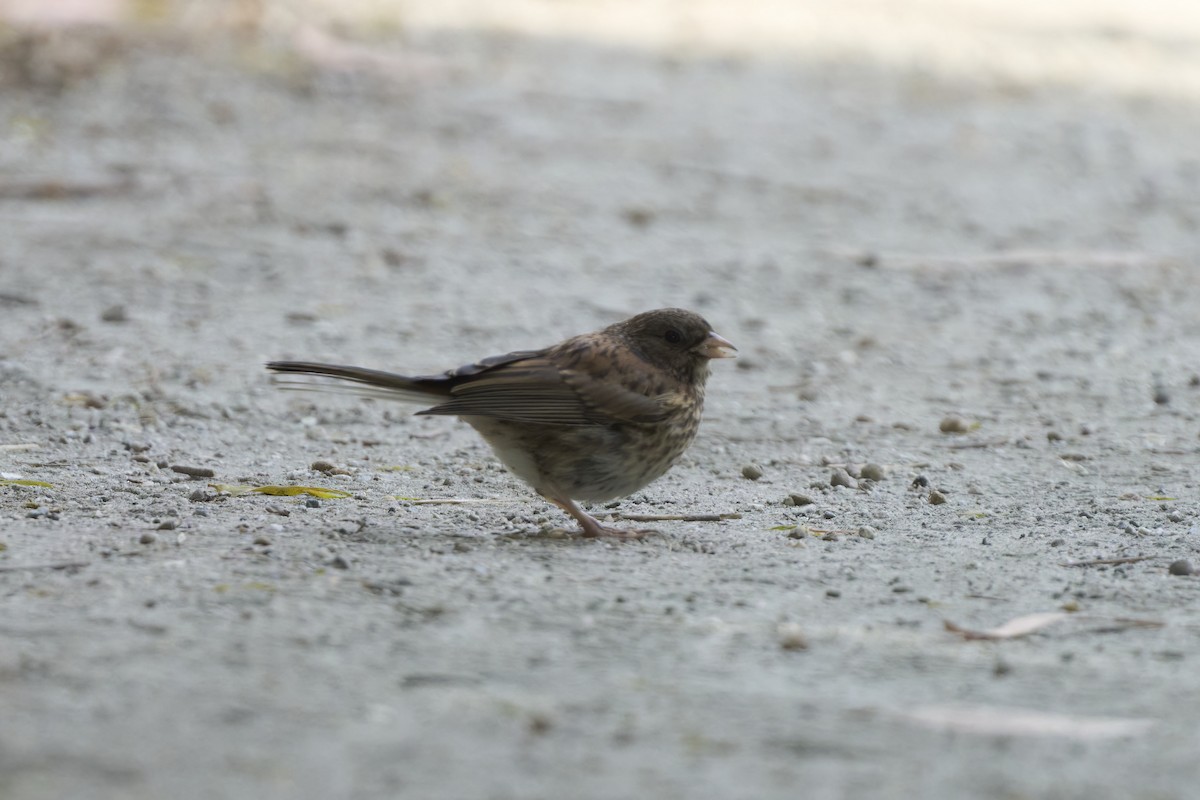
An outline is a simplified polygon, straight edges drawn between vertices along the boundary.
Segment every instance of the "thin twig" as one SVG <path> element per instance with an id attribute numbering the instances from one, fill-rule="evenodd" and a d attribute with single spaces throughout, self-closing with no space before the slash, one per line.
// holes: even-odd
<path id="1" fill-rule="evenodd" d="M 88 566 L 93 562 L 87 561 L 71 561 L 67 562 L 62 562 L 34 564 L 0 564 L 0 572 L 10 572 L 30 570 L 57 570 L 81 568 Z"/>
<path id="2" fill-rule="evenodd" d="M 0 198 L 24 200 L 56 200 L 85 199 L 101 196 L 110 196 L 129 193 L 134 187 L 133 181 L 125 177 L 115 179 L 101 178 L 90 180 L 61 180 L 57 179 L 9 180 L 0 182 Z"/>
<path id="3" fill-rule="evenodd" d="M 444 498 L 422 499 L 398 498 L 405 501 L 413 505 L 455 505 L 478 504 L 485 504 L 506 502 L 505 500 L 493 498 Z"/>
<path id="4" fill-rule="evenodd" d="M 1141 556 L 1137 557 L 1128 557 L 1101 559 L 1095 559 L 1083 561 L 1071 562 L 1060 562 L 1059 566 L 1068 567 L 1086 567 L 1128 564 L 1133 563 L 1160 558 L 1160 556 Z"/>
<path id="5" fill-rule="evenodd" d="M 703 522 L 716 522 L 734 519 L 741 519 L 741 514 L 735 513 L 709 514 L 624 514 L 620 512 L 613 512 L 607 516 L 612 520 L 625 520 L 637 522 L 676 521 Z"/>
<path id="6" fill-rule="evenodd" d="M 990 441 L 982 441 L 962 442 L 954 443 L 947 445 L 947 449 L 955 450 L 974 449 L 981 449 L 993 447 L 1002 447 L 1008 444 L 1008 440 L 992 440 Z"/>

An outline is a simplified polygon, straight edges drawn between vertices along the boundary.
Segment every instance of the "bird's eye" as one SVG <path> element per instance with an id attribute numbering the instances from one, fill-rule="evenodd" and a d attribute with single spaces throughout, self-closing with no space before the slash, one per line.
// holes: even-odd
<path id="1" fill-rule="evenodd" d="M 667 342 L 671 344 L 678 344 L 682 342 L 683 337 L 679 330 L 672 328 L 665 332 L 664 337 Z"/>

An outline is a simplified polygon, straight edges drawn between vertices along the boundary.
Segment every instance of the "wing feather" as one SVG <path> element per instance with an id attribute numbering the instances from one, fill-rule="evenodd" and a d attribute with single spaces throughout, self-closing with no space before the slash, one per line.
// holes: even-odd
<path id="1" fill-rule="evenodd" d="M 565 382 L 562 374 L 552 361 L 539 354 L 522 355 L 516 361 L 500 357 L 453 371 L 451 399 L 419 413 L 431 415 L 484 416 L 523 422 L 556 425 L 602 425 L 605 419 L 588 406 L 574 389 Z"/>
<path id="2" fill-rule="evenodd" d="M 364 368 L 308 362 L 271 362 L 268 366 L 273 372 L 302 377 L 279 380 L 290 388 L 336 390 L 330 383 L 340 383 L 344 391 L 374 397 L 438 404 L 417 413 L 427 415 L 481 416 L 538 424 L 570 426 L 604 425 L 619 422 L 648 423 L 664 419 L 670 410 L 664 396 L 646 393 L 611 380 L 608 363 L 602 364 L 603 374 L 593 375 L 577 368 L 561 368 L 548 351 L 520 351 L 484 359 L 449 371 L 441 375 L 409 376 Z"/>

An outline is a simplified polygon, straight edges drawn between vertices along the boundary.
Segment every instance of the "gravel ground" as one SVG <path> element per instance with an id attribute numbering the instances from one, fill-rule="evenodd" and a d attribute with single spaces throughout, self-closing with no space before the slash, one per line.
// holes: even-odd
<path id="1" fill-rule="evenodd" d="M 579 6 L 529 3 L 509 25 L 422 24 L 335 37 L 316 27 L 242 38 L 158 31 L 27 36 L 5 31 L 0 116 L 0 790 L 0 798 L 771 798 L 1188 798 L 1196 793 L 1199 580 L 1181 560 L 1200 566 L 1200 167 L 1196 21 L 1162 26 L 1162 3 L 1114 21 L 1110 2 L 1054 28 L 972 21 L 972 3 L 926 2 L 918 19 L 1004 36 L 986 62 L 949 59 L 974 39 L 917 58 L 923 39 L 871 58 L 841 35 L 878 2 L 853 6 L 820 54 L 722 47 L 708 3 L 674 43 L 578 34 Z M 606 512 L 727 516 L 719 521 L 661 521 L 645 542 L 585 541 L 560 535 L 565 518 L 504 472 L 468 426 L 374 401 L 274 390 L 261 363 L 298 357 L 425 373 L 562 338 L 664 304 L 697 309 L 742 350 L 740 360 L 716 363 L 701 437 L 670 475 Z M 326 487 L 349 493 L 342 499 L 221 492 L 225 485 Z M 883 11 L 861 39 L 890 43 Z M 1016 619 L 1018 627 L 976 640 L 945 626 L 985 632 Z M 1107 79 L 1113 59 L 1142 83 Z M 595 7 L 611 23 L 626 4 Z"/>

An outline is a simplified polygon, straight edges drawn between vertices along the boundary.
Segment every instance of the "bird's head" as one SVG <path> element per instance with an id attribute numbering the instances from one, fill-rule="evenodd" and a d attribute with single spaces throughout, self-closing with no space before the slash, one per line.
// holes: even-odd
<path id="1" fill-rule="evenodd" d="M 736 346 L 713 331 L 712 326 L 698 314 L 684 309 L 668 308 L 644 312 L 613 326 L 629 343 L 637 353 L 648 361 L 684 378 L 702 377 L 706 374 L 710 359 L 736 357 Z"/>

